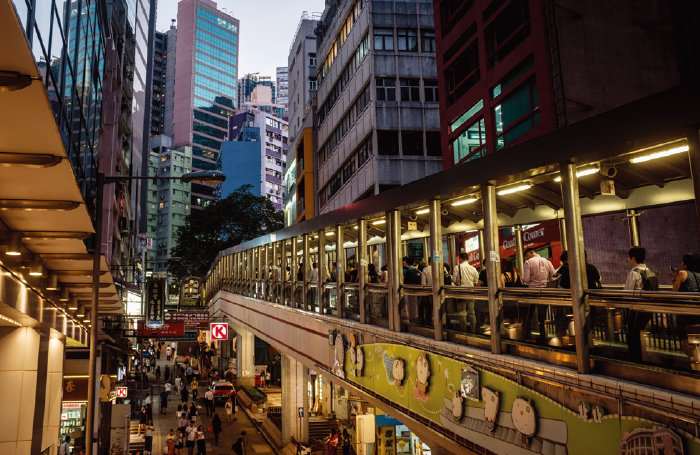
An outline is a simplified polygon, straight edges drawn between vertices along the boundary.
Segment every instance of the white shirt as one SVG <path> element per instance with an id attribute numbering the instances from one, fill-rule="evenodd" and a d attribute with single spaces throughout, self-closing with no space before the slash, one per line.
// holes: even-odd
<path id="1" fill-rule="evenodd" d="M 181 381 L 180 377 L 176 377 L 175 382 L 175 387 L 179 389 L 181 385 Z"/>
<path id="2" fill-rule="evenodd" d="M 309 274 L 309 281 L 312 282 L 318 282 L 319 278 L 319 273 L 317 268 L 312 268 Z"/>
<path id="3" fill-rule="evenodd" d="M 465 260 L 460 263 L 456 268 L 453 277 L 453 284 L 459 286 L 464 286 L 471 287 L 475 286 L 478 280 L 478 271 Z"/>
<path id="4" fill-rule="evenodd" d="M 543 288 L 547 286 L 547 282 L 553 278 L 555 274 L 554 268 L 551 262 L 535 253 L 533 257 L 527 260 L 524 265 L 523 278 L 523 282 L 531 288 Z"/>
<path id="5" fill-rule="evenodd" d="M 190 441 L 196 441 L 195 437 L 197 433 L 197 428 L 194 426 L 188 426 L 185 431 L 187 436 L 187 440 Z"/>
<path id="6" fill-rule="evenodd" d="M 232 414 L 232 410 L 233 406 L 231 402 L 229 401 L 228 400 L 225 404 L 225 410 L 228 415 Z"/>
<path id="7" fill-rule="evenodd" d="M 421 284 L 425 286 L 432 286 L 432 267 L 433 266 L 429 265 L 425 267 L 424 267 L 422 271 L 421 280 Z"/>
<path id="8" fill-rule="evenodd" d="M 166 383 L 164 387 L 164 388 L 166 392 L 170 392 L 172 388 L 171 384 L 170 383 Z"/>
<path id="9" fill-rule="evenodd" d="M 205 392 L 205 399 L 209 400 L 213 400 L 214 399 L 214 395 L 213 393 L 210 389 Z"/>
<path id="10" fill-rule="evenodd" d="M 67 442 L 65 442 L 61 444 L 59 451 L 59 455 L 69 455 L 69 450 L 70 444 Z"/>
<path id="11" fill-rule="evenodd" d="M 146 429 L 145 436 L 148 436 L 153 437 L 155 432 L 154 426 L 147 426 Z"/>
<path id="12" fill-rule="evenodd" d="M 647 269 L 646 265 L 642 263 L 637 265 L 631 269 L 627 276 L 624 286 L 624 290 L 642 290 L 643 286 L 643 280 L 640 271 Z"/>

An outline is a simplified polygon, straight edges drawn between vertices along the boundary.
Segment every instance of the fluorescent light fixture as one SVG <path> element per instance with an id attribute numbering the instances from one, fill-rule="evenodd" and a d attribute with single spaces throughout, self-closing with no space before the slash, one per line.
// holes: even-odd
<path id="1" fill-rule="evenodd" d="M 83 318 L 83 323 L 89 323 L 90 321 L 90 319 L 86 318 L 84 320 Z"/>
<path id="2" fill-rule="evenodd" d="M 0 315 L 0 320 L 13 324 L 17 326 L 21 326 L 21 323 L 13 319 L 8 317 L 1 314 Z"/>
<path id="3" fill-rule="evenodd" d="M 70 293 L 68 287 L 62 287 L 60 293 L 59 300 L 65 302 L 69 301 L 70 299 Z"/>
<path id="4" fill-rule="evenodd" d="M 648 161 L 680 153 L 687 152 L 689 149 L 688 145 L 685 145 L 677 147 L 637 157 L 630 160 L 631 163 L 639 163 Z"/>
<path id="5" fill-rule="evenodd" d="M 79 306 L 76 315 L 79 317 L 84 317 L 85 315 L 85 311 L 84 306 L 80 305 Z"/>
<path id="6" fill-rule="evenodd" d="M 477 198 L 466 198 L 468 199 L 463 199 L 455 202 L 450 205 L 454 206 L 459 206 L 467 204 L 472 203 L 478 200 Z"/>
<path id="7" fill-rule="evenodd" d="M 505 195 L 514 193 L 526 190 L 532 187 L 532 185 L 530 184 L 525 184 L 513 187 L 512 187 L 505 189 L 500 190 L 496 193 L 499 195 Z"/>
<path id="8" fill-rule="evenodd" d="M 325 236 L 330 237 L 330 236 L 334 236 L 336 234 L 333 231 L 329 231 L 325 233 Z"/>
<path id="9" fill-rule="evenodd" d="M 78 310 L 79 307 L 77 297 L 72 297 L 69 304 L 68 305 L 68 310 L 74 311 Z"/>
<path id="10" fill-rule="evenodd" d="M 429 213 L 429 209 L 423 209 L 416 211 L 416 215 L 421 215 Z"/>
<path id="11" fill-rule="evenodd" d="M 43 274 L 43 266 L 41 262 L 41 258 L 37 255 L 36 255 L 32 258 L 32 262 L 31 262 L 29 275 L 32 276 L 42 276 Z"/>
<path id="12" fill-rule="evenodd" d="M 22 244 L 21 239 L 21 233 L 17 232 L 13 232 L 10 237 L 9 243 L 8 243 L 6 251 L 6 255 L 13 256 L 17 256 L 21 255 L 21 248 Z"/>
<path id="13" fill-rule="evenodd" d="M 385 219 L 382 219 L 372 222 L 372 225 L 381 225 L 386 223 L 386 221 Z"/>
<path id="14" fill-rule="evenodd" d="M 590 168 L 579 171 L 576 173 L 576 177 L 578 178 L 598 173 L 599 169 L 599 168 L 595 167 L 594 168 Z M 561 176 L 557 176 L 554 180 L 556 182 L 561 182 L 562 180 Z"/>
<path id="15" fill-rule="evenodd" d="M 359 229 L 357 225 L 353 226 L 354 231 L 355 230 L 358 230 Z"/>

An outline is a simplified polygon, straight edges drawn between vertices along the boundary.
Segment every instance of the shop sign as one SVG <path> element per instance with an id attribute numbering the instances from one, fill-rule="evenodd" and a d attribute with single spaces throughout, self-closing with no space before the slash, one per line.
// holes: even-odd
<path id="1" fill-rule="evenodd" d="M 119 398 L 126 398 L 128 393 L 128 388 L 126 387 L 116 387 L 116 397 Z"/>
<path id="2" fill-rule="evenodd" d="M 63 380 L 63 394 L 62 401 L 87 401 L 88 381 L 88 377 L 65 377 Z"/>
<path id="3" fill-rule="evenodd" d="M 203 299 L 202 290 L 203 290 L 202 279 L 198 277 L 188 277 L 183 280 L 181 284 L 180 295 L 180 306 L 183 307 L 202 306 Z"/>
<path id="4" fill-rule="evenodd" d="M 146 327 L 144 321 L 139 321 L 138 326 L 137 336 L 142 337 L 167 338 L 167 339 L 184 337 L 185 331 L 183 322 L 171 322 L 163 324 L 161 327 Z"/>
<path id="5" fill-rule="evenodd" d="M 148 327 L 159 327 L 163 325 L 164 307 L 167 287 L 165 278 L 156 278 L 152 277 L 147 280 L 146 287 L 147 310 L 146 317 L 146 322 Z"/>
<path id="6" fill-rule="evenodd" d="M 165 323 L 174 322 L 183 322 L 186 330 L 194 330 L 201 329 L 205 330 L 209 328 L 209 312 L 192 312 L 188 311 L 186 312 L 169 312 L 165 314 L 164 319 Z"/>
<path id="7" fill-rule="evenodd" d="M 224 322 L 225 323 L 211 323 L 210 326 L 211 340 L 228 340 L 228 323 Z"/>

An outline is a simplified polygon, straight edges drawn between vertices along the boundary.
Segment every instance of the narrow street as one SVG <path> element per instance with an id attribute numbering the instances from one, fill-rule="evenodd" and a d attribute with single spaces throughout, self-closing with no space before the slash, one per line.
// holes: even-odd
<path id="1" fill-rule="evenodd" d="M 206 451 L 207 455 L 233 454 L 232 446 L 243 430 L 246 432 L 247 448 L 247 454 L 274 454 L 275 452 L 256 428 L 247 415 L 240 407 L 231 423 L 227 422 L 223 403 L 216 403 L 215 412 L 221 417 L 223 430 L 219 436 L 218 447 L 214 441 L 214 434 L 208 430 L 212 422 L 212 417 L 206 416 L 206 407 L 203 401 L 209 383 L 200 380 L 197 397 L 197 409 L 196 426 L 202 425 L 205 430 L 207 444 Z M 160 393 L 164 386 L 165 382 L 163 375 L 158 383 L 152 370 L 149 377 L 152 392 L 153 412 L 153 419 L 156 432 L 154 437 L 152 455 L 159 455 L 167 453 L 166 442 L 170 429 L 177 430 L 176 413 L 177 407 L 180 403 L 180 396 L 173 391 L 170 393 L 166 414 L 160 414 L 161 406 Z M 174 366 L 174 360 L 168 363 L 163 352 L 157 363 L 162 374 L 166 365 Z M 132 433 L 131 439 L 132 443 L 142 440 L 143 436 L 138 437 Z M 190 390 L 189 400 L 188 405 L 191 405 L 192 395 Z M 187 450 L 185 447 L 180 453 L 187 454 Z"/>

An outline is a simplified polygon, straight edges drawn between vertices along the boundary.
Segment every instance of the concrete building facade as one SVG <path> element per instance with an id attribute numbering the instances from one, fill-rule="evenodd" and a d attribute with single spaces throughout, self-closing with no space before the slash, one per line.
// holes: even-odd
<path id="1" fill-rule="evenodd" d="M 281 210 L 283 206 L 284 192 L 282 179 L 285 171 L 288 149 L 288 126 L 285 120 L 254 108 L 240 109 L 238 114 L 230 118 L 229 123 L 228 141 L 222 149 L 222 168 L 228 177 L 222 186 L 222 193 L 224 197 L 243 184 L 254 184 L 253 193 L 268 197 L 276 209 Z M 258 169 L 257 163 L 259 163 L 258 179 L 250 173 Z M 241 172 L 241 166 L 245 167 L 246 172 Z"/>
<path id="2" fill-rule="evenodd" d="M 226 138 L 228 117 L 234 114 L 236 96 L 239 20 L 217 9 L 216 3 L 210 0 L 181 0 L 178 5 L 178 34 L 176 50 L 176 64 L 173 127 L 173 148 L 191 146 L 193 154 L 193 170 L 220 169 L 220 145 Z M 192 205 L 194 209 L 204 207 L 217 199 L 219 192 L 217 185 L 192 184 Z"/>
<path id="3" fill-rule="evenodd" d="M 432 2 L 379 1 L 328 1 L 317 31 L 319 45 L 317 109 L 318 212 L 324 213 L 436 172 L 442 168 L 440 146 L 435 54 L 429 38 L 434 34 Z"/>
<path id="4" fill-rule="evenodd" d="M 288 102 L 289 95 L 288 91 L 289 83 L 288 67 L 276 67 L 276 90 L 275 103 L 287 106 Z"/>

